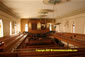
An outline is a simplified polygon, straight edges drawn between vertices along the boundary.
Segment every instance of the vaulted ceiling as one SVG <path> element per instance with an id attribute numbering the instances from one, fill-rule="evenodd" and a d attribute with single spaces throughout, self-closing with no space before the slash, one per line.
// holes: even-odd
<path id="1" fill-rule="evenodd" d="M 41 14 L 38 12 L 42 9 L 52 9 L 55 11 L 47 14 L 49 15 L 46 17 L 48 17 L 52 18 L 57 17 L 55 18 L 65 16 L 69 14 L 70 16 L 72 13 L 73 12 L 77 12 L 75 11 L 79 12 L 84 11 L 85 13 L 85 0 L 71 0 L 68 2 L 58 4 L 54 5 L 47 5 L 43 3 L 43 0 L 2 0 L 2 1 L 6 6 L 10 8 L 15 12 L 18 13 L 16 14 L 20 16 L 20 18 L 35 18 L 39 17 L 37 16 Z M 83 10 L 82 11 L 82 9 L 83 9 Z"/>

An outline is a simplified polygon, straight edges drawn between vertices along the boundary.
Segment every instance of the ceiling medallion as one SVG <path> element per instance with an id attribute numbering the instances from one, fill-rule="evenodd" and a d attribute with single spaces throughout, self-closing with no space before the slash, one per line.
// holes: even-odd
<path id="1" fill-rule="evenodd" d="M 71 1 L 69 0 L 43 0 L 43 3 L 48 4 L 54 5 L 59 3 Z"/>

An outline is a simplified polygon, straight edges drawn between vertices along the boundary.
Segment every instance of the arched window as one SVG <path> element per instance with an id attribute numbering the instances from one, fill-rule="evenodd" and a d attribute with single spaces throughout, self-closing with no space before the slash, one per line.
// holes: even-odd
<path id="1" fill-rule="evenodd" d="M 12 22 L 10 20 L 10 35 L 12 35 Z"/>
<path id="2" fill-rule="evenodd" d="M 72 32 L 75 33 L 75 24 L 72 24 Z"/>
<path id="3" fill-rule="evenodd" d="M 15 34 L 17 34 L 17 28 L 16 30 L 17 24 L 16 23 L 14 24 L 15 28 L 14 26 L 15 30 Z"/>
<path id="4" fill-rule="evenodd" d="M 28 32 L 28 24 L 25 24 L 25 32 Z"/>
<path id="5" fill-rule="evenodd" d="M 0 22 L 0 37 L 3 37 L 3 23 L 1 19 Z"/>
<path id="6" fill-rule="evenodd" d="M 49 24 L 49 30 L 52 31 L 52 24 Z"/>

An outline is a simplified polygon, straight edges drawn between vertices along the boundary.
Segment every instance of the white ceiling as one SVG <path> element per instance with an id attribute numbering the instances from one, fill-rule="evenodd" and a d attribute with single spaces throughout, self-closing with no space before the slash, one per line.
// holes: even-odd
<path id="1" fill-rule="evenodd" d="M 62 16 L 66 14 L 68 14 L 71 13 L 72 11 L 78 10 L 78 9 L 85 8 L 85 0 L 72 0 L 68 2 L 62 3 L 54 6 L 54 8 L 53 8 L 53 5 L 47 5 L 43 3 L 43 0 L 3 0 L 3 2 L 4 4 L 13 9 L 14 12 L 18 13 L 19 16 L 20 16 L 20 18 L 31 18 L 33 17 L 36 18 L 39 15 L 39 12 L 41 9 L 54 9 L 55 11 L 54 13 L 50 13 L 48 14 L 48 17 L 52 18 L 52 17 Z M 55 14 L 54 14 L 55 13 Z"/>

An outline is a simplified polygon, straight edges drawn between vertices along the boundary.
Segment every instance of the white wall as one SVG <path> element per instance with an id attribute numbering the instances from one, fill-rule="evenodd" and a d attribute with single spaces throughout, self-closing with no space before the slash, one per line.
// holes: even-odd
<path id="1" fill-rule="evenodd" d="M 85 32 L 84 33 L 85 29 L 85 13 L 81 13 L 83 14 L 78 14 L 78 15 L 67 17 L 62 19 L 58 19 L 58 21 L 56 18 L 56 23 L 60 22 L 61 23 L 60 26 L 60 30 L 59 28 L 60 32 L 71 32 L 72 34 L 72 24 L 75 24 L 75 33 L 79 33 L 84 34 Z"/>
<path id="2" fill-rule="evenodd" d="M 21 31 L 20 30 L 20 19 L 18 19 L 7 14 L 1 11 L 0 12 L 0 19 L 2 19 L 3 25 L 3 36 L 6 36 L 10 35 L 10 21 L 13 21 L 11 22 L 15 21 L 17 24 L 17 32 Z"/>

